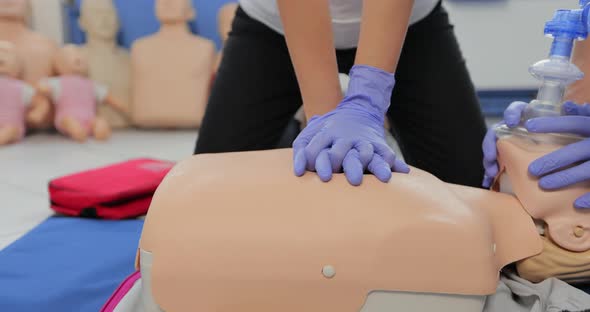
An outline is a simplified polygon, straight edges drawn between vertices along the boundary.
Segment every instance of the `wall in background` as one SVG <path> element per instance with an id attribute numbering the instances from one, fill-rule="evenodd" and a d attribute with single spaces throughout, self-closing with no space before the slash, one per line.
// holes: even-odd
<path id="1" fill-rule="evenodd" d="M 545 22 L 551 19 L 555 11 L 560 8 L 576 8 L 579 0 L 516 0 L 494 1 L 454 1 L 448 0 L 443 2 L 448 11 L 461 45 L 475 84 L 479 90 L 527 89 L 537 88 L 537 81 L 528 74 L 528 66 L 547 57 L 552 39 L 544 37 L 543 31 Z"/>
<path id="2" fill-rule="evenodd" d="M 490 1 L 444 0 L 445 6 L 449 12 L 451 20 L 454 25 L 469 68 L 477 88 L 481 90 L 532 89 L 538 85 L 528 73 L 528 66 L 546 57 L 552 40 L 543 36 L 543 28 L 546 21 L 551 18 L 556 9 L 563 7 L 572 8 L 577 5 L 578 0 L 496 0 Z M 77 4 L 73 10 L 64 13 L 59 0 L 33 0 L 33 23 L 34 28 L 61 43 L 69 40 L 69 33 L 73 42 L 83 42 L 84 38 L 78 27 L 76 20 L 80 0 L 68 0 Z M 153 10 L 155 0 L 114 0 L 122 20 L 123 28 L 120 38 L 122 45 L 129 47 L 133 40 L 157 31 L 158 26 Z M 217 32 L 217 10 L 224 4 L 233 0 L 192 0 L 198 12 L 196 22 L 191 24 L 191 30 L 220 44 Z M 69 31 L 63 32 L 62 22 L 66 14 L 70 15 L 66 26 Z"/>

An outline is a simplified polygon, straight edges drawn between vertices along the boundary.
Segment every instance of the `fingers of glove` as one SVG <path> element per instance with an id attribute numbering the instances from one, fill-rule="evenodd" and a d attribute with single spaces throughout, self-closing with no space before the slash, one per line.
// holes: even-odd
<path id="1" fill-rule="evenodd" d="M 517 126 L 520 122 L 522 115 L 523 112 L 528 103 L 524 102 L 517 101 L 512 103 L 508 106 L 508 107 L 504 112 L 504 121 L 508 127 L 512 128 Z"/>
<path id="2" fill-rule="evenodd" d="M 392 168 L 395 166 L 395 162 L 396 158 L 395 154 L 391 148 L 387 145 L 383 143 L 373 143 L 374 151 L 374 153 L 380 155 L 385 162 Z"/>
<path id="3" fill-rule="evenodd" d="M 355 149 L 359 152 L 359 158 L 363 167 L 364 168 L 368 168 L 367 167 L 372 160 L 373 159 L 374 151 L 373 145 L 367 141 L 363 142 L 362 142 L 355 145 Z"/>
<path id="4" fill-rule="evenodd" d="M 564 103 L 562 107 L 565 114 L 570 115 L 586 116 L 590 116 L 590 105 L 588 104 L 579 105 L 571 101 L 569 101 Z"/>
<path id="5" fill-rule="evenodd" d="M 304 147 L 294 147 L 293 149 L 294 161 L 294 172 L 296 176 L 303 176 L 305 173 L 307 165 L 307 161 L 305 157 Z"/>
<path id="6" fill-rule="evenodd" d="M 381 182 L 387 183 L 391 178 L 392 174 L 391 170 L 391 166 L 378 154 L 374 154 L 372 159 L 368 166 L 368 171 L 377 177 Z"/>
<path id="7" fill-rule="evenodd" d="M 484 157 L 484 162 L 491 162 L 495 163 L 497 159 L 497 148 L 496 146 L 497 142 L 497 138 L 496 133 L 493 128 L 494 128 L 498 125 L 494 125 L 491 129 L 488 130 L 485 136 L 483 141 L 482 146 Z"/>
<path id="8" fill-rule="evenodd" d="M 585 116 L 561 116 L 559 117 L 541 117 L 528 120 L 525 124 L 526 129 L 531 132 L 540 133 L 549 133 L 553 132 L 560 133 L 573 133 L 585 136 L 590 136 L 590 118 Z"/>
<path id="9" fill-rule="evenodd" d="M 333 142 L 332 138 L 328 135 L 326 133 L 320 132 L 313 137 L 309 143 L 305 148 L 305 155 L 307 162 L 307 169 L 311 171 L 315 171 L 315 163 L 318 156 L 325 148 L 330 148 Z"/>
<path id="10" fill-rule="evenodd" d="M 351 149 L 347 154 L 343 162 L 343 169 L 347 179 L 351 185 L 357 186 L 361 184 L 364 172 L 362 164 L 360 160 L 360 155 L 356 149 Z"/>
<path id="11" fill-rule="evenodd" d="M 344 159 L 348 153 L 352 148 L 354 144 L 349 140 L 341 139 L 337 139 L 332 146 L 329 152 L 329 156 L 331 163 L 333 172 L 341 172 L 342 168 L 342 164 Z"/>
<path id="12" fill-rule="evenodd" d="M 392 167 L 394 172 L 402 173 L 406 173 L 406 174 L 410 172 L 410 167 L 402 160 L 398 158 L 397 157 L 394 161 L 394 166 Z"/>
<path id="13" fill-rule="evenodd" d="M 583 181 L 590 180 L 590 160 L 580 165 L 557 172 L 551 174 L 541 178 L 539 182 L 540 187 L 546 190 L 554 190 L 564 188 Z"/>
<path id="14" fill-rule="evenodd" d="M 585 140 L 579 142 L 573 143 L 533 161 L 529 166 L 529 172 L 533 175 L 539 177 L 554 171 L 571 165 L 581 161 L 588 160 L 590 157 L 590 140 Z"/>
<path id="15" fill-rule="evenodd" d="M 328 149 L 323 149 L 319 154 L 316 160 L 315 167 L 316 172 L 320 178 L 323 182 L 327 182 L 331 180 L 332 178 L 332 167 L 329 156 Z"/>
<path id="16" fill-rule="evenodd" d="M 578 198 L 574 203 L 575 208 L 582 209 L 589 209 L 590 207 L 590 193 L 588 193 Z"/>

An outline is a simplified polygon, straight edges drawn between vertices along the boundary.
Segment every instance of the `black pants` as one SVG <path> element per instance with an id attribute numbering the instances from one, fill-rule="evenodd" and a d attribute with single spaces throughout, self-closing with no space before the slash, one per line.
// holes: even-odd
<path id="1" fill-rule="evenodd" d="M 448 182 L 479 187 L 483 176 L 481 143 L 486 129 L 475 92 L 451 24 L 443 7 L 439 4 L 426 18 L 409 27 L 396 72 L 396 85 L 392 94 L 388 116 L 394 136 L 397 140 L 408 164 L 425 170 Z M 284 37 L 238 9 L 211 94 L 194 153 L 208 153 L 271 149 L 276 148 L 287 126 L 302 103 L 299 88 Z M 348 73 L 354 62 L 356 49 L 337 50 L 339 72 Z"/>

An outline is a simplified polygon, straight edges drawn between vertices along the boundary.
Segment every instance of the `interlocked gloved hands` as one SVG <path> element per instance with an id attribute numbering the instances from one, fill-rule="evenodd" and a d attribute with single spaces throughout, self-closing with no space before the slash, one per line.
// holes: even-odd
<path id="1" fill-rule="evenodd" d="M 571 144 L 533 161 L 529 166 L 529 173 L 540 178 L 539 184 L 542 189 L 549 190 L 554 190 L 566 187 L 584 181 L 590 180 L 590 138 Z M 569 133 L 589 137 L 590 133 L 590 106 L 587 104 L 582 106 L 569 102 L 564 104 L 564 110 L 567 116 L 534 118 L 525 122 L 525 127 L 529 132 L 540 133 Z M 486 168 L 486 179 L 498 170 L 496 163 L 494 170 L 495 156 L 495 135 L 488 132 L 484 144 L 484 164 Z M 506 112 L 510 118 L 504 120 L 509 127 L 514 127 L 518 122 L 514 123 L 513 114 L 518 114 L 518 120 L 524 108 L 519 102 L 512 104 Z M 574 203 L 575 208 L 590 208 L 590 192 L 577 199 Z M 486 180 L 483 185 L 490 181 Z"/>
<path id="2" fill-rule="evenodd" d="M 315 116 L 309 120 L 307 127 L 302 131 L 293 144 L 294 160 L 294 171 L 297 176 L 302 176 L 306 170 L 317 172 L 322 181 L 330 181 L 333 173 L 344 172 L 350 184 L 355 185 L 361 185 L 364 171 L 368 170 L 383 182 L 388 182 L 392 175 L 392 171 L 407 173 L 411 170 L 404 162 L 397 158 L 394 152 L 386 143 L 384 129 L 384 120 L 390 101 L 391 94 L 395 82 L 394 75 L 373 67 L 361 65 L 355 65 L 350 72 L 350 81 L 347 94 L 341 103 L 332 111 L 320 116 Z"/>

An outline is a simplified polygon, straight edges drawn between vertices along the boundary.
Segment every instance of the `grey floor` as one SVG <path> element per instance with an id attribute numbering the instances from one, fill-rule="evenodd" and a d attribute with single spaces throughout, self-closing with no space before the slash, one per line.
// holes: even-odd
<path id="1" fill-rule="evenodd" d="M 137 157 L 148 157 L 176 161 L 191 156 L 197 135 L 197 131 L 150 131 L 127 130 L 117 132 L 106 143 L 90 141 L 81 145 L 56 134 L 37 134 L 26 137 L 21 143 L 0 147 L 0 201 L 0 251 L 52 214 L 49 208 L 47 185 L 52 178 Z M 396 150 L 395 142 L 390 137 L 390 142 Z M 488 120 L 489 125 L 498 120 Z"/>
<path id="2" fill-rule="evenodd" d="M 0 147 L 0 198 L 2 202 L 0 206 L 0 251 L 52 214 L 49 208 L 47 185 L 52 178 L 136 157 L 151 157 L 175 161 L 188 157 L 192 154 L 197 133 L 196 131 L 147 131 L 128 130 L 116 133 L 107 143 L 90 141 L 81 145 L 56 134 L 39 134 L 26 137 L 21 143 Z"/>

